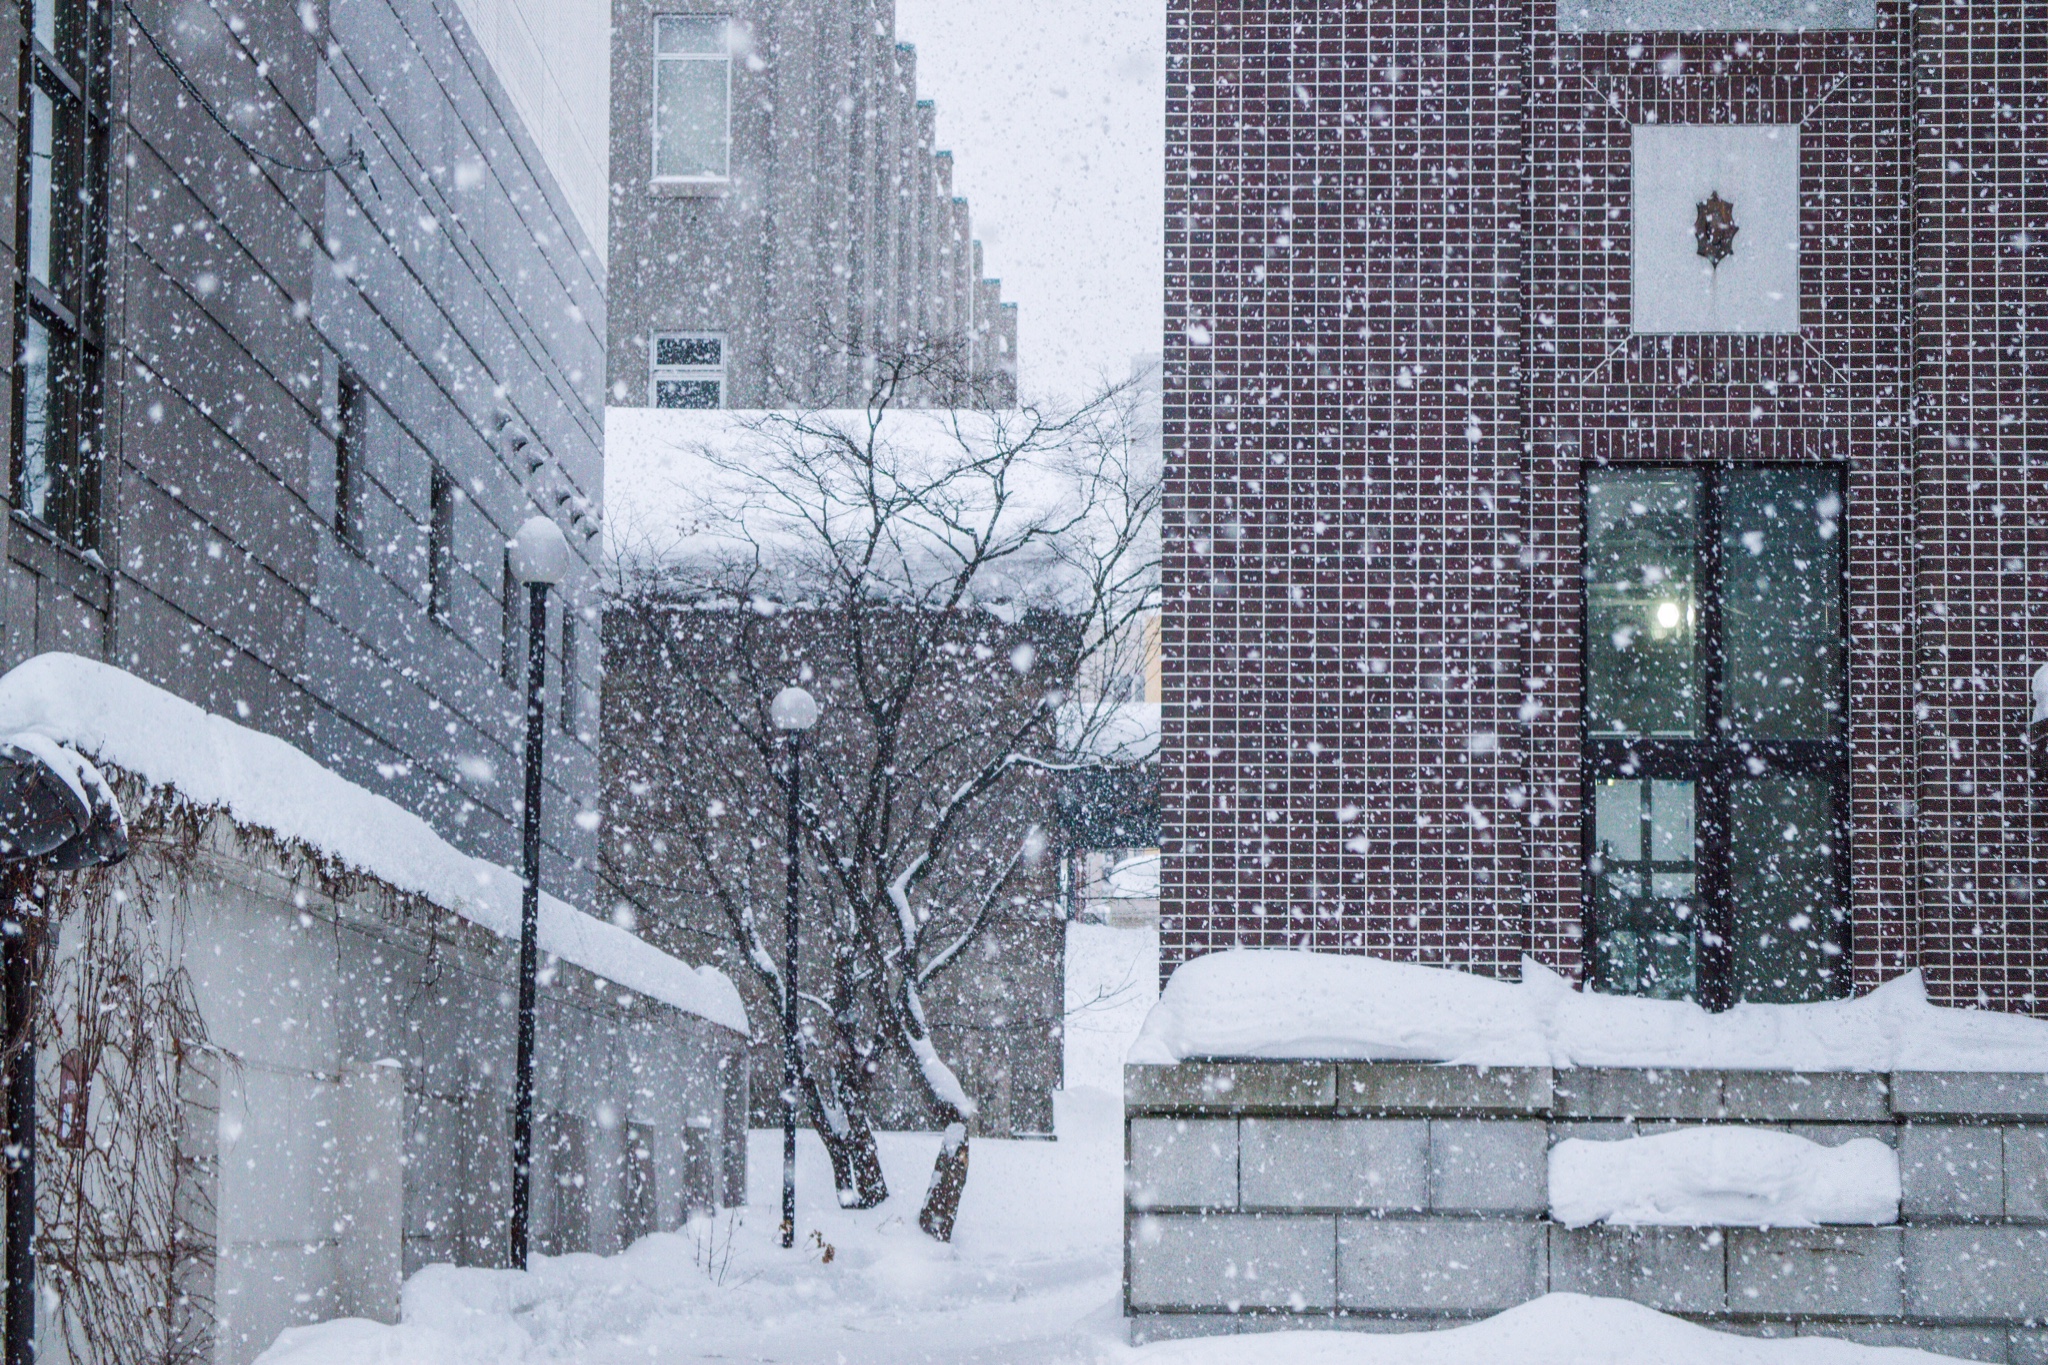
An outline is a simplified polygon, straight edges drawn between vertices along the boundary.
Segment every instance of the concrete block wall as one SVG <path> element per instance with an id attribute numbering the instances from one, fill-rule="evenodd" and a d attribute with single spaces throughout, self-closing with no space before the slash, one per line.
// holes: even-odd
<path id="1" fill-rule="evenodd" d="M 1985 1073 L 1808 1073 L 1613 1069 L 1479 1068 L 1400 1063 L 1196 1062 L 1126 1069 L 1126 1305 L 1134 1340 L 1307 1326 L 1413 1330 L 1474 1320 L 1554 1290 L 1624 1298 L 1717 1327 L 1761 1335 L 1827 1335 L 1990 1361 L 2048 1361 L 2048 1257 L 2048 1077 Z M 1547 1150 L 1565 1138 L 1613 1140 L 1702 1124 L 1745 1124 L 1795 1133 L 1825 1145 L 1873 1136 L 1898 1150 L 1903 1188 L 1899 1223 L 1885 1227 L 1569 1229 L 1548 1220 Z"/>

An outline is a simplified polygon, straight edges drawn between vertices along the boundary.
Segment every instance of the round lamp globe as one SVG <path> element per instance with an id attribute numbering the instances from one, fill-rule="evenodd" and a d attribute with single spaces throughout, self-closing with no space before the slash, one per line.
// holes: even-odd
<path id="1" fill-rule="evenodd" d="M 573 555 L 566 538 L 555 522 L 548 517 L 537 515 L 530 518 L 522 525 L 508 544 L 511 571 L 521 582 L 551 586 L 559 584 L 567 577 L 573 564 Z"/>
<path id="2" fill-rule="evenodd" d="M 819 716 L 819 706 L 812 694 L 799 686 L 789 686 L 778 692 L 770 703 L 770 719 L 778 730 L 790 732 L 803 732 L 813 727 Z"/>

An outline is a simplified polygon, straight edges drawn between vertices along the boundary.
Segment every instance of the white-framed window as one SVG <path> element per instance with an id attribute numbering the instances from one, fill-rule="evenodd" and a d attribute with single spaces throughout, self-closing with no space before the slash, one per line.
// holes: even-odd
<path id="1" fill-rule="evenodd" d="M 660 408 L 715 409 L 724 407 L 726 376 L 724 338 L 717 334 L 673 333 L 653 337 L 652 394 L 653 406 Z"/>
<path id="2" fill-rule="evenodd" d="M 656 15 L 653 129 L 653 178 L 659 182 L 723 180 L 729 175 L 731 81 L 730 20 L 725 15 Z"/>

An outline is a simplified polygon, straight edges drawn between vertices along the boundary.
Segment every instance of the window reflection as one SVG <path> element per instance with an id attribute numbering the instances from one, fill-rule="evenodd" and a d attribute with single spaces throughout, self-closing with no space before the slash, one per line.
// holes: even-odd
<path id="1" fill-rule="evenodd" d="M 1601 471 L 1587 482 L 1587 725 L 1590 733 L 1694 735 L 1699 725 L 1698 613 L 1694 595 L 1699 479 L 1685 471 Z"/>
<path id="2" fill-rule="evenodd" d="M 1604 991 L 1664 998 L 1689 998 L 1696 992 L 1698 918 L 1694 910 L 1698 882 L 1694 782 L 1656 779 L 1612 779 L 1599 782 L 1594 789 L 1595 851 L 1589 866 L 1594 879 L 1594 985 Z"/>

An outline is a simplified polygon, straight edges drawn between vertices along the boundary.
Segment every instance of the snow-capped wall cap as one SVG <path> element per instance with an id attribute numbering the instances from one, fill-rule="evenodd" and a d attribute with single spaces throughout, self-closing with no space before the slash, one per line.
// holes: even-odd
<path id="1" fill-rule="evenodd" d="M 1590 1225 L 1807 1227 L 1819 1225 L 1885 1225 L 1897 1222 L 1901 1192 L 1898 1156 L 1892 1148 L 1873 1138 L 1858 1138 L 1830 1147 L 1793 1134 L 1737 1125 L 1717 1125 L 1612 1141 L 1570 1138 L 1549 1149 L 1547 1183 L 1552 1218 L 1570 1228 Z"/>
<path id="2" fill-rule="evenodd" d="M 47 652 L 0 676 L 0 734 L 22 730 L 40 734 L 159 787 L 170 788 L 198 806 L 221 809 L 238 822 L 302 844 L 405 892 L 417 894 L 509 940 L 518 938 L 522 880 L 504 867 L 466 855 L 446 842 L 419 816 L 344 779 L 286 741 L 228 721 L 113 666 L 70 654 Z M 729 978 L 710 966 L 692 968 L 615 925 L 594 918 L 551 895 L 542 894 L 538 946 L 627 989 L 744 1034 L 750 1031 L 742 1000 Z"/>
<path id="3" fill-rule="evenodd" d="M 1406 1060 L 1493 1066 L 1589 1066 L 1868 1072 L 1923 1070 L 2048 1073 L 2048 1021 L 1997 1012 L 1943 1008 L 1929 1002 L 1917 968 L 1855 999 L 1806 1004 L 1741 1004 L 1717 1014 L 1693 1004 L 1577 991 L 1555 973 L 1525 956 L 1520 984 L 1439 968 L 1362 956 L 1267 950 L 1229 950 L 1194 959 L 1176 969 L 1127 1056 L 1132 1065 L 1169 1065 L 1191 1058 Z"/>
<path id="4" fill-rule="evenodd" d="M 2044 663 L 2034 673 L 2032 681 L 2032 692 L 2034 704 L 2031 721 L 2038 722 L 2048 721 L 2048 663 Z"/>

